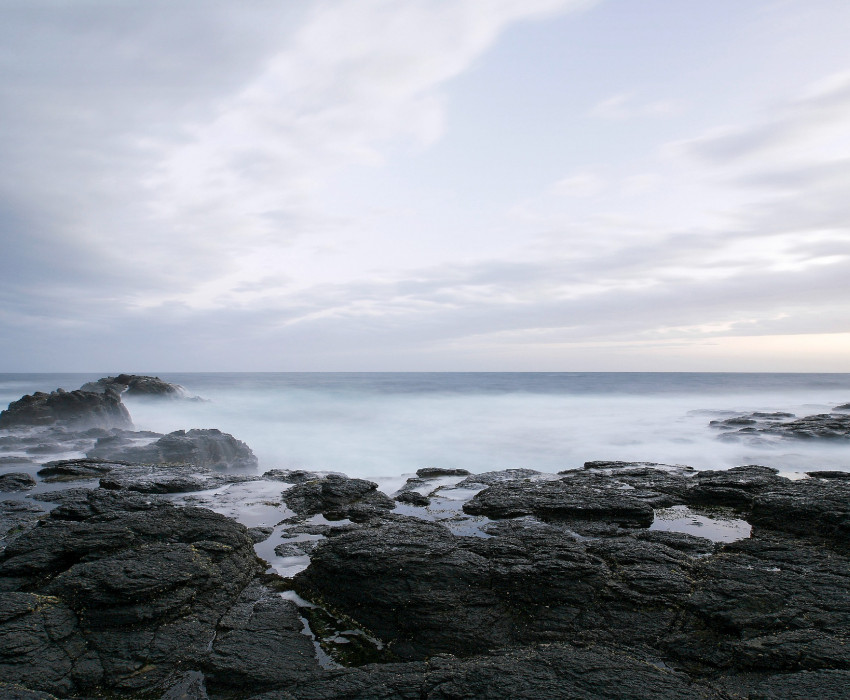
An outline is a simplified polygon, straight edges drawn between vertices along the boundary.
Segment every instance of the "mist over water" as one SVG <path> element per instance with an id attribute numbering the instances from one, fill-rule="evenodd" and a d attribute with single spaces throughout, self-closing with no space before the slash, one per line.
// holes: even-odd
<path id="1" fill-rule="evenodd" d="M 850 442 L 783 441 L 762 445 L 717 440 L 718 432 L 707 425 L 721 411 L 789 411 L 800 416 L 826 412 L 850 399 L 850 374 L 466 373 L 386 373 L 177 374 L 159 373 L 162 378 L 182 385 L 208 402 L 156 401 L 124 398 L 137 428 L 164 432 L 193 428 L 218 428 L 246 442 L 259 457 L 261 472 L 275 467 L 330 470 L 363 477 L 390 477 L 410 473 L 423 466 L 460 467 L 474 472 L 515 467 L 554 471 L 578 467 L 587 460 L 623 460 L 686 464 L 701 469 L 759 463 L 789 471 L 850 467 Z M 0 399 L 3 405 L 35 390 L 70 389 L 109 373 L 86 375 L 0 375 Z"/>

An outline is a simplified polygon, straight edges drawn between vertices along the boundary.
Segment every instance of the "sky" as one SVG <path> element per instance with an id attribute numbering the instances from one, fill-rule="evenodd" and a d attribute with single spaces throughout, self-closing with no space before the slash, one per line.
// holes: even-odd
<path id="1" fill-rule="evenodd" d="M 0 0 L 0 371 L 763 371 L 850 372 L 850 3 L 843 0 L 309 0 Z"/>

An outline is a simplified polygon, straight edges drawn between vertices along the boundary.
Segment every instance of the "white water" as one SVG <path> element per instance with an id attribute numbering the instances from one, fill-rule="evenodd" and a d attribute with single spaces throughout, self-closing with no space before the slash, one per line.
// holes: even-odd
<path id="1" fill-rule="evenodd" d="M 363 375 L 166 374 L 160 377 L 184 385 L 190 393 L 206 397 L 208 402 L 125 400 L 137 428 L 164 432 L 193 428 L 218 428 L 246 442 L 259 457 L 261 472 L 275 467 L 326 470 L 402 484 L 404 475 L 426 466 L 465 468 L 473 472 L 524 467 L 550 472 L 578 467 L 590 460 L 648 461 L 690 465 L 701 470 L 755 463 L 776 467 L 787 473 L 823 468 L 850 468 L 850 441 L 774 441 L 759 445 L 717 440 L 718 432 L 707 425 L 717 411 L 788 411 L 801 416 L 830 411 L 834 406 L 850 401 L 850 375 L 504 374 Z M 0 400 L 10 401 L 35 390 L 72 389 L 101 375 L 0 375 Z"/>
<path id="2" fill-rule="evenodd" d="M 217 427 L 247 442 L 260 459 L 261 469 L 296 468 L 337 471 L 360 477 L 396 477 L 426 466 L 464 468 L 474 472 L 521 467 L 551 472 L 578 467 L 590 460 L 650 461 L 673 464 L 686 464 L 701 469 L 760 463 L 788 472 L 850 466 L 850 442 L 777 441 L 761 445 L 717 440 L 718 431 L 708 426 L 714 411 L 789 411 L 801 416 L 829 411 L 835 404 L 847 400 L 847 393 L 798 397 L 758 394 L 724 394 L 707 397 L 537 394 L 521 392 L 502 394 L 335 394 L 300 389 L 282 393 L 228 391 L 208 393 L 210 404 L 168 404 L 127 401 L 137 427 L 162 432 L 191 427 Z"/>

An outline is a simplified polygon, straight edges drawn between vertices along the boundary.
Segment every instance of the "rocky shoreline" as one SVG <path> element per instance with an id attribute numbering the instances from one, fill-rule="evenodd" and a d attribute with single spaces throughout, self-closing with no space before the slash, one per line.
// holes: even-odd
<path id="1" fill-rule="evenodd" d="M 118 698 L 291 700 L 298 698 L 748 698 L 850 698 L 850 472 L 819 471 L 793 481 L 762 465 L 713 472 L 653 463 L 589 462 L 582 468 L 551 475 L 521 468 L 473 475 L 460 470 L 422 469 L 395 493 L 383 493 L 374 482 L 335 474 L 275 469 L 260 475 L 250 447 L 219 430 L 188 430 L 164 435 L 134 432 L 116 384 L 155 394 L 156 378 L 121 375 L 78 390 L 23 397 L 0 416 L 0 697 L 13 699 Z M 823 419 L 773 415 L 729 418 L 719 427 L 723 435 L 746 428 L 796 439 L 845 439 L 846 422 L 839 412 Z M 86 457 L 54 459 L 70 449 Z M 182 394 L 164 389 L 160 398 L 175 400 Z"/>

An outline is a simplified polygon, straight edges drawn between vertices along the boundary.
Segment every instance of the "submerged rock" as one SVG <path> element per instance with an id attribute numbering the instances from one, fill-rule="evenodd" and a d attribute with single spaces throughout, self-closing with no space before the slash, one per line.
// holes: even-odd
<path id="1" fill-rule="evenodd" d="M 181 430 L 170 433 L 150 444 L 141 446 L 131 446 L 117 445 L 109 438 L 100 438 L 86 457 L 139 463 L 166 464 L 188 463 L 198 467 L 206 467 L 219 470 L 236 469 L 257 469 L 258 460 L 249 447 L 243 442 L 226 433 L 216 429 L 193 429 L 188 431 Z"/>
<path id="2" fill-rule="evenodd" d="M 77 390 L 68 392 L 60 389 L 50 393 L 35 392 L 9 404 L 8 408 L 0 413 L 0 428 L 10 428 L 59 425 L 76 429 L 89 428 L 133 428 L 130 416 L 117 393 L 110 391 L 99 393 Z"/>

